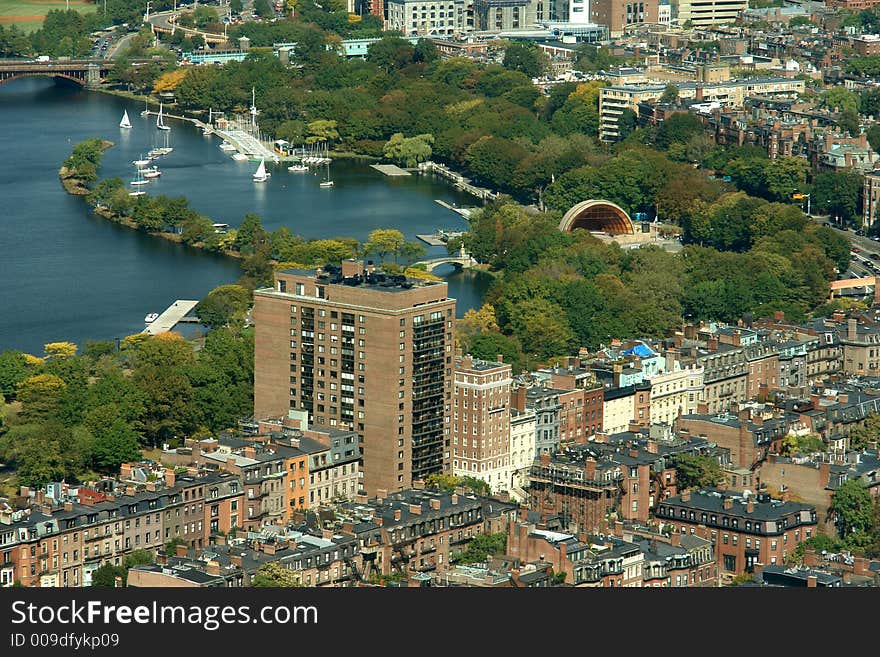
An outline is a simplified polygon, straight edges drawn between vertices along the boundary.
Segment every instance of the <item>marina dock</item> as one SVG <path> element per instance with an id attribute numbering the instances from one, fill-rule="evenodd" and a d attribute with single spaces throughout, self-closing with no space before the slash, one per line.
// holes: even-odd
<path id="1" fill-rule="evenodd" d="M 155 335 L 173 330 L 175 326 L 183 321 L 193 321 L 185 316 L 198 304 L 198 300 L 176 300 L 173 304 L 166 309 L 159 317 L 148 325 L 142 332 L 151 335 Z"/>
<path id="2" fill-rule="evenodd" d="M 410 172 L 395 165 L 391 164 L 371 164 L 370 166 L 380 172 L 387 176 L 411 176 Z"/>
<path id="3" fill-rule="evenodd" d="M 446 240 L 459 237 L 465 233 L 458 231 L 449 231 L 441 229 L 432 234 L 417 234 L 415 237 L 431 246 L 444 246 L 448 243 Z"/>
<path id="4" fill-rule="evenodd" d="M 435 199 L 436 203 L 460 215 L 466 219 L 469 219 L 472 211 L 480 208 L 466 208 L 458 207 L 447 202 L 439 199 Z"/>

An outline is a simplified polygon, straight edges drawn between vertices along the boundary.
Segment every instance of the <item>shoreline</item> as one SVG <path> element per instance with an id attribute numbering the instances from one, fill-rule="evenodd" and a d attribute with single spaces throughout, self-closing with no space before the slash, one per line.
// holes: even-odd
<path id="1" fill-rule="evenodd" d="M 203 252 L 220 255 L 241 261 L 244 257 L 239 252 L 227 250 L 212 250 L 205 248 L 204 242 L 184 243 L 180 234 L 163 231 L 144 231 L 130 218 L 115 212 L 104 206 L 88 204 L 93 214 L 108 220 L 112 223 L 144 234 L 148 236 L 155 237 Z M 76 196 L 84 197 L 89 195 L 92 191 L 81 179 L 76 177 L 76 173 L 63 164 L 58 171 L 59 178 L 66 193 Z M 114 146 L 113 142 L 102 140 L 102 152 Z"/>

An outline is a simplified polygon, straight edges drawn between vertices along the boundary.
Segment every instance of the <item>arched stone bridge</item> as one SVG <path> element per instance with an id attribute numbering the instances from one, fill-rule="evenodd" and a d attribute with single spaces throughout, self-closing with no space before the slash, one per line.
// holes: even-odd
<path id="1" fill-rule="evenodd" d="M 463 248 L 462 248 L 457 255 L 453 255 L 422 261 L 414 264 L 425 266 L 428 272 L 432 273 L 436 267 L 446 264 L 451 264 L 458 268 L 467 269 L 475 266 L 479 264 L 477 260 Z"/>
<path id="2" fill-rule="evenodd" d="M 107 75 L 113 63 L 111 60 L 69 60 L 71 61 L 29 62 L 18 62 L 0 63 L 0 85 L 12 80 L 25 77 L 48 77 L 65 79 L 80 85 L 89 87 L 98 86 Z"/>

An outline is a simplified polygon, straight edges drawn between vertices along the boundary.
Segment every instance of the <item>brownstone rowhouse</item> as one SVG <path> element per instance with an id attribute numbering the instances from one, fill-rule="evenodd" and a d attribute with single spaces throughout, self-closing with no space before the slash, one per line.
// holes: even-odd
<path id="1" fill-rule="evenodd" d="M 290 269 L 276 272 L 273 288 L 256 289 L 253 315 L 255 326 L 255 414 L 258 418 L 286 416 L 289 410 L 307 410 L 312 424 L 354 429 L 360 436 L 362 456 L 362 490 L 373 496 L 378 489 L 397 490 L 411 487 L 411 480 L 449 471 L 449 421 L 453 374 L 452 354 L 455 300 L 447 297 L 447 283 L 420 281 L 376 273 L 370 264 L 352 260 L 315 270 Z"/>

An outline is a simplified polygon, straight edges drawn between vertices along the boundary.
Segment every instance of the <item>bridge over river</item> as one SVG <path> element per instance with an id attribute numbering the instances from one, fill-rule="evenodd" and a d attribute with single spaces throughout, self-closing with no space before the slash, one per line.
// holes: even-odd
<path id="1" fill-rule="evenodd" d="M 105 79 L 114 62 L 110 60 L 76 59 L 71 60 L 33 61 L 0 62 L 0 85 L 15 79 L 26 77 L 48 77 L 66 79 L 82 86 L 92 87 L 97 86 Z"/>

